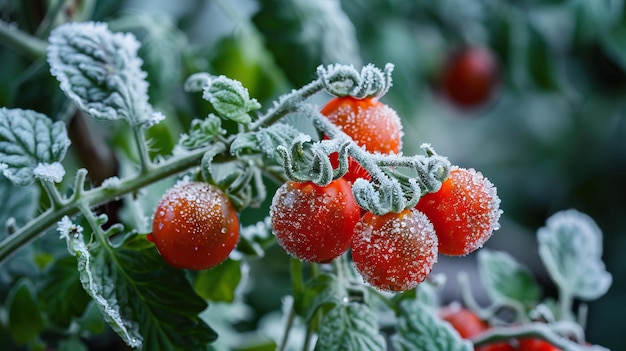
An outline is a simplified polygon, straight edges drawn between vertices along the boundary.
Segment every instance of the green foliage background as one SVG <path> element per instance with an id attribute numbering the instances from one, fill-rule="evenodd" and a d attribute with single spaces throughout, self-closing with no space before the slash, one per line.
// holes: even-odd
<path id="1" fill-rule="evenodd" d="M 622 254 L 626 248 L 626 186 L 626 23 L 623 0 L 377 0 L 311 1 L 307 0 L 167 1 L 83 1 L 78 9 L 71 1 L 34 1 L 0 0 L 0 16 L 44 40 L 52 26 L 70 19 L 107 21 L 112 30 L 133 32 L 142 43 L 141 53 L 150 83 L 150 102 L 169 116 L 165 123 L 150 130 L 154 155 L 169 153 L 180 133 L 188 128 L 192 117 L 207 115 L 210 105 L 182 93 L 182 84 L 188 75 L 201 71 L 238 79 L 263 106 L 278 96 L 313 79 L 316 66 L 338 62 L 357 65 L 395 63 L 394 86 L 383 100 L 398 110 L 405 127 L 405 154 L 416 153 L 420 144 L 428 141 L 440 154 L 448 156 L 453 164 L 480 169 L 498 188 L 505 214 L 502 227 L 487 246 L 508 251 L 532 267 L 536 255 L 534 233 L 551 213 L 573 207 L 592 216 L 605 234 L 604 257 L 608 270 L 616 279 L 608 295 L 590 305 L 588 340 L 617 350 L 625 348 L 621 318 L 626 312 L 625 262 Z M 66 119 L 67 104 L 43 57 L 21 52 L 2 44 L 0 54 L 0 106 L 35 110 L 59 120 Z M 461 110 L 449 104 L 438 92 L 437 80 L 448 53 L 464 45 L 488 45 L 499 58 L 503 69 L 498 93 L 486 104 L 473 110 Z M 74 147 L 68 161 L 88 167 L 95 183 L 114 174 L 123 174 L 134 156 L 126 128 L 85 120 L 85 125 L 69 126 Z M 246 300 L 259 317 L 280 308 L 280 297 L 290 292 L 285 257 L 274 247 L 263 261 L 252 268 L 252 283 L 260 288 Z M 17 279 L 34 275 L 38 268 L 19 260 L 28 253 L 24 251 L 0 268 L 0 301 L 18 298 L 28 301 L 34 287 Z M 26 200 L 35 194 L 16 193 L 5 180 L 0 180 L 0 191 L 5 194 L 0 220 L 13 216 L 21 225 L 40 207 Z M 53 232 L 39 240 L 26 251 L 33 251 L 41 268 L 65 248 Z M 264 217 L 267 206 L 242 212 L 242 222 L 250 224 Z M 91 131 L 96 150 L 81 150 L 80 127 Z M 57 18 L 45 18 L 46 8 L 60 3 L 76 12 L 61 12 Z M 89 164 L 89 156 L 96 152 L 101 163 Z M 545 286 L 544 293 L 553 293 L 552 286 Z M 42 303 L 55 303 L 52 295 Z M 450 259 L 451 267 L 463 264 Z M 169 184 L 155 186 L 163 191 Z"/>

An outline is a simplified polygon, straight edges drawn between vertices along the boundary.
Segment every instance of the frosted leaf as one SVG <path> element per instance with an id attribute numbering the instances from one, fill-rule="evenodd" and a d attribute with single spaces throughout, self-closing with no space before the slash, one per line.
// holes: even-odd
<path id="1" fill-rule="evenodd" d="M 93 299 L 103 316 L 105 320 L 130 347 L 137 348 L 141 347 L 143 339 L 139 331 L 139 326 L 135 323 L 122 318 L 118 299 L 114 292 L 114 288 L 106 280 L 104 276 L 105 272 L 100 272 L 102 263 L 94 262 L 98 257 L 92 255 L 84 241 L 82 233 L 82 227 L 74 224 L 66 215 L 58 224 L 57 228 L 62 238 L 66 240 L 70 254 L 76 257 L 78 262 L 78 268 L 82 285 L 85 290 Z"/>
<path id="2" fill-rule="evenodd" d="M 491 251 L 483 249 L 478 252 L 478 264 L 480 275 L 484 283 L 485 288 L 490 298 L 495 301 L 506 301 L 513 300 L 528 306 L 535 306 L 541 297 L 541 291 L 530 270 L 519 263 L 512 256 L 506 252 Z"/>
<path id="3" fill-rule="evenodd" d="M 413 300 L 403 300 L 400 306 L 399 316 L 396 328 L 397 333 L 390 338 L 395 350 L 402 351 L 422 350 L 435 351 L 473 351 L 473 346 L 471 341 L 462 339 L 456 330 L 454 330 L 450 324 L 437 317 L 436 312 L 427 306 Z"/>
<path id="4" fill-rule="evenodd" d="M 560 289 L 567 291 L 577 297 L 586 300 L 592 300 L 598 298 L 606 293 L 612 283 L 612 276 L 606 269 L 604 263 L 601 258 L 602 254 L 602 232 L 595 222 L 587 215 L 572 209 L 554 214 L 546 221 L 546 226 L 539 229 L 537 233 L 539 248 L 539 254 L 550 276 Z"/>
<path id="5" fill-rule="evenodd" d="M 262 128 L 255 132 L 243 133 L 238 134 L 236 138 L 231 145 L 230 152 L 235 155 L 239 155 L 243 153 L 250 152 L 254 153 L 259 152 L 263 153 L 267 158 L 275 159 L 277 155 L 276 150 L 278 146 L 289 146 L 300 133 L 295 127 L 284 123 L 276 123 L 266 128 Z"/>
<path id="6" fill-rule="evenodd" d="M 384 337 L 379 333 L 376 313 L 365 304 L 355 302 L 347 304 L 340 304 L 331 309 L 322 319 L 315 351 L 335 351 L 345 350 L 382 351 L 386 349 L 386 345 Z"/>
<path id="7" fill-rule="evenodd" d="M 209 114 L 205 119 L 196 119 L 192 120 L 190 129 L 187 134 L 182 134 L 177 145 L 182 146 L 184 149 L 191 150 L 207 146 L 220 135 L 227 133 L 221 126 L 221 119 L 213 114 Z"/>
<path id="8" fill-rule="evenodd" d="M 52 75 L 58 79 L 61 89 L 80 109 L 98 119 L 111 120 L 125 119 L 135 126 L 146 126 L 158 121 L 148 101 L 146 73 L 141 70 L 142 60 L 136 55 L 140 45 L 132 34 L 112 33 L 104 22 L 65 23 L 51 32 L 47 53 Z"/>
<path id="9" fill-rule="evenodd" d="M 55 162 L 50 164 L 46 163 L 39 163 L 33 170 L 33 174 L 35 178 L 45 181 L 49 182 L 60 183 L 65 175 L 65 170 L 62 164 L 58 162 Z"/>
<path id="10" fill-rule="evenodd" d="M 0 161 L 2 172 L 10 181 L 17 185 L 29 185 L 35 180 L 35 168 L 38 175 L 45 179 L 55 180 L 63 176 L 62 166 L 58 162 L 62 161 L 70 144 L 65 125 L 62 121 L 54 122 L 44 115 L 30 110 L 0 108 Z"/>
<path id="11" fill-rule="evenodd" d="M 203 87 L 203 98 L 211 103 L 216 110 L 219 116 L 243 124 L 248 124 L 252 121 L 249 112 L 259 109 L 261 106 L 257 100 L 249 97 L 248 90 L 238 81 L 223 76 L 219 76 L 209 80 Z"/>

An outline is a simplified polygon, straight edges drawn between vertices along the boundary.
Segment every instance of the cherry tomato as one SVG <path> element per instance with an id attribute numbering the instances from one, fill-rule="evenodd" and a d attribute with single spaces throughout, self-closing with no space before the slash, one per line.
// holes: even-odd
<path id="1" fill-rule="evenodd" d="M 432 225 L 424 214 L 413 209 L 395 213 L 390 213 L 380 216 L 367 212 L 356 225 L 352 245 L 352 256 L 357 269 L 365 281 L 374 287 L 386 291 L 405 291 L 413 288 L 426 279 L 437 259 L 437 239 Z"/>
<path id="2" fill-rule="evenodd" d="M 499 67 L 498 60 L 492 51 L 485 47 L 469 47 L 452 54 L 444 68 L 441 80 L 442 91 L 449 100 L 459 106 L 471 108 L 482 104 L 489 100 L 498 85 Z"/>
<path id="3" fill-rule="evenodd" d="M 196 270 L 212 268 L 225 260 L 236 245 L 239 237 L 239 221 L 235 210 L 226 195 L 219 189 L 207 183 L 191 182 L 173 187 L 162 197 L 155 211 L 151 234 L 148 238 L 154 242 L 162 257 L 171 265 L 175 267 Z"/>
<path id="4" fill-rule="evenodd" d="M 271 204 L 270 213 L 273 231 L 278 242 L 290 255 L 304 261 L 320 263 L 327 263 L 344 253 L 349 247 L 354 228 L 360 216 L 360 208 L 354 198 L 350 184 L 345 179 L 340 178 L 325 186 L 319 186 L 311 182 L 296 182 L 290 181 L 284 184 L 276 191 Z"/>
<path id="5" fill-rule="evenodd" d="M 519 347 L 515 350 L 522 351 L 560 351 L 562 350 L 554 346 L 548 342 L 540 339 L 529 338 L 519 339 Z"/>
<path id="6" fill-rule="evenodd" d="M 350 97 L 339 97 L 331 100 L 322 108 L 321 113 L 355 141 L 357 145 L 363 147 L 369 152 L 387 154 L 400 152 L 402 144 L 401 139 L 403 133 L 400 119 L 395 111 L 387 105 L 372 97 L 361 99 Z M 359 178 L 369 179 L 369 174 L 355 161 L 349 159 L 349 172 L 343 177 L 352 182 Z M 338 165 L 336 154 L 331 160 L 334 167 Z"/>
<path id="7" fill-rule="evenodd" d="M 479 347 L 475 347 L 475 351 L 516 351 L 516 350 L 510 343 L 504 342 L 498 342 L 494 343 L 480 346 Z"/>
<path id="8" fill-rule="evenodd" d="M 442 319 L 450 323 L 463 339 L 469 339 L 485 331 L 489 328 L 487 323 L 482 320 L 473 312 L 466 308 L 464 308 L 459 305 L 450 305 L 440 310 L 439 315 Z"/>
<path id="9" fill-rule="evenodd" d="M 416 205 L 416 209 L 424 213 L 433 224 L 439 241 L 439 253 L 454 256 L 460 256 L 468 254 L 481 247 L 499 227 L 498 221 L 502 212 L 499 208 L 500 200 L 492 183 L 481 174 L 472 169 L 453 168 L 448 177 L 437 192 L 427 194 L 422 197 Z"/>

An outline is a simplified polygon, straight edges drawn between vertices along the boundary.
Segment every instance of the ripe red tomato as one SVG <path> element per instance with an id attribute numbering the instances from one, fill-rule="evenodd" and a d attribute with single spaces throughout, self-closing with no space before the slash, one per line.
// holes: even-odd
<path id="1" fill-rule="evenodd" d="M 360 208 L 354 198 L 350 184 L 345 179 L 340 178 L 323 187 L 310 182 L 296 182 L 290 181 L 282 185 L 275 193 L 270 209 L 271 222 L 275 236 L 279 244 L 292 256 L 308 262 L 327 263 L 344 253 L 349 247 L 354 228 L 360 216 Z"/>
<path id="2" fill-rule="evenodd" d="M 377 289 L 388 291 L 405 291 L 413 288 L 426 279 L 437 259 L 437 239 L 432 225 L 424 214 L 413 209 L 395 213 L 390 213 L 380 216 L 367 212 L 356 225 L 352 242 L 352 256 L 357 269 L 365 281 Z"/>
<path id="3" fill-rule="evenodd" d="M 487 323 L 479 318 L 475 313 L 466 308 L 464 308 L 459 305 L 450 305 L 440 310 L 439 315 L 442 319 L 450 323 L 463 339 L 469 339 L 487 330 L 489 327 Z"/>
<path id="4" fill-rule="evenodd" d="M 448 177 L 437 192 L 424 195 L 416 205 L 416 209 L 424 213 L 432 223 L 438 236 L 439 253 L 455 256 L 460 256 L 468 254 L 481 247 L 499 227 L 499 218 L 502 212 L 499 208 L 500 200 L 492 183 L 481 174 L 472 169 L 453 168 Z"/>
<path id="5" fill-rule="evenodd" d="M 446 97 L 452 102 L 462 107 L 475 107 L 488 101 L 491 96 L 496 89 L 498 84 L 499 66 L 497 58 L 491 50 L 485 47 L 469 47 L 454 53 L 450 56 L 443 70 L 443 74 L 441 80 L 441 88 Z"/>
<path id="6" fill-rule="evenodd" d="M 226 195 L 219 189 L 207 183 L 191 182 L 173 187 L 162 197 L 155 211 L 151 234 L 148 238 L 153 241 L 163 258 L 171 265 L 175 267 L 197 270 L 212 268 L 225 260 L 236 245 L 239 237 L 239 221 L 235 210 Z"/>
<path id="7" fill-rule="evenodd" d="M 540 339 L 525 338 L 519 340 L 519 347 L 515 350 L 522 351 L 560 351 L 562 350 L 554 346 L 548 342 Z"/>
<path id="8" fill-rule="evenodd" d="M 387 105 L 372 97 L 358 99 L 349 96 L 335 98 L 330 101 L 322 108 L 321 113 L 355 141 L 357 145 L 363 147 L 369 152 L 387 154 L 400 152 L 402 144 L 401 139 L 403 133 L 400 119 L 395 111 Z M 349 161 L 349 172 L 343 177 L 352 182 L 359 178 L 369 179 L 369 174 L 355 161 Z M 332 160 L 334 168 L 338 165 L 336 154 Z"/>
<path id="9" fill-rule="evenodd" d="M 510 344 L 506 342 L 498 342 L 496 343 L 488 344 L 483 346 L 475 347 L 475 351 L 516 351 L 516 349 Z"/>

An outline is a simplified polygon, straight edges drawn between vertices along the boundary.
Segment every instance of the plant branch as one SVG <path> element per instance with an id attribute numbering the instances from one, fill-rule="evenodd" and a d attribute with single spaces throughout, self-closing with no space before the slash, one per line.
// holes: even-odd
<path id="1" fill-rule="evenodd" d="M 4 43 L 7 46 L 34 60 L 45 57 L 47 44 L 45 41 L 38 39 L 19 29 L 12 26 L 8 23 L 0 20 L 0 42 Z"/>
<path id="2" fill-rule="evenodd" d="M 83 194 L 80 199 L 72 196 L 70 201 L 65 202 L 62 206 L 48 210 L 31 221 L 26 225 L 0 242 L 0 264 L 6 261 L 11 255 L 46 231 L 64 216 L 70 216 L 79 212 L 80 201 L 87 203 L 92 207 L 105 203 L 128 193 L 135 191 L 152 183 L 183 171 L 199 163 L 205 152 L 214 146 L 212 145 L 207 147 L 195 150 L 185 155 L 171 159 L 153 167 L 152 171 L 143 175 L 126 178 L 113 185 L 105 183 L 98 187 L 87 190 L 82 190 Z"/>

